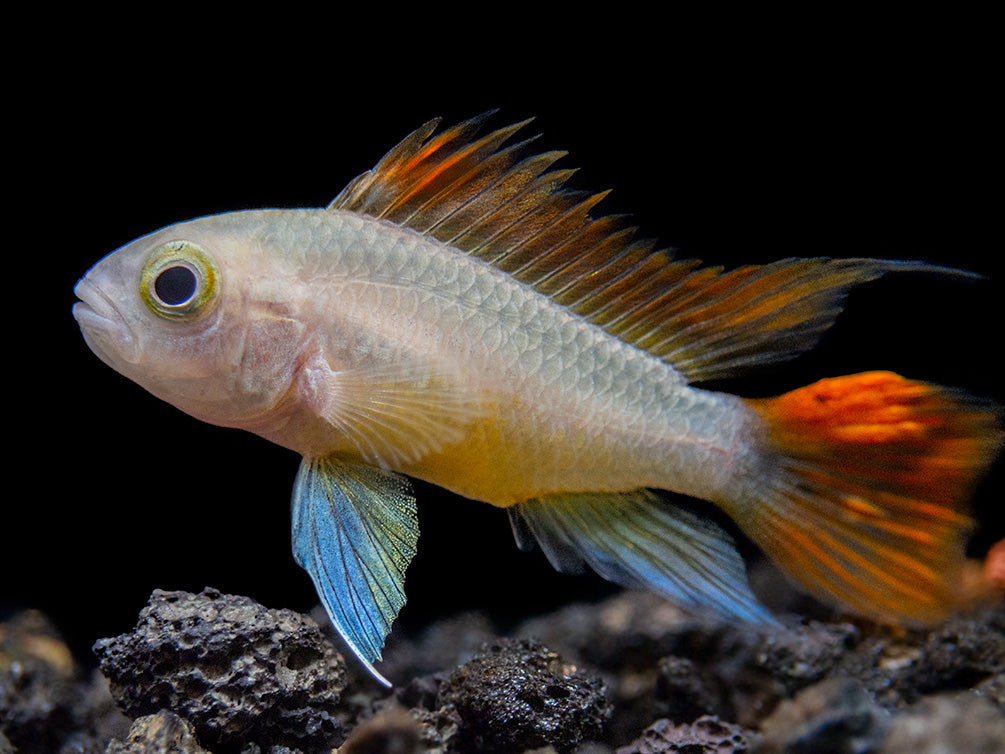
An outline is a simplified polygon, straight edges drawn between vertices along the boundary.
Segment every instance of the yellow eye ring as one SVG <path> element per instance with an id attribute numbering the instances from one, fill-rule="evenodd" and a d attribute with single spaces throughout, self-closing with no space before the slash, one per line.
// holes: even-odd
<path id="1" fill-rule="evenodd" d="M 209 311 L 218 291 L 219 272 L 211 257 L 203 248 L 189 241 L 175 241 L 160 247 L 150 254 L 143 265 L 139 286 L 140 295 L 147 307 L 158 316 L 176 320 L 192 319 Z"/>

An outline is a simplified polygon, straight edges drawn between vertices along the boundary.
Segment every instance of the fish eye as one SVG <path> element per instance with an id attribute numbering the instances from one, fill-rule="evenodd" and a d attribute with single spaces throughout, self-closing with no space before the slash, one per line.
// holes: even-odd
<path id="1" fill-rule="evenodd" d="M 154 291 L 159 300 L 168 306 L 177 306 L 189 301 L 196 292 L 198 280 L 195 273 L 186 266 L 178 265 L 176 266 L 168 267 L 158 273 L 154 281 Z"/>
<path id="2" fill-rule="evenodd" d="M 182 320 L 191 319 L 208 311 L 216 297 L 219 274 L 214 262 L 207 252 L 196 244 L 186 241 L 176 241 L 160 247 L 152 252 L 143 265 L 140 281 L 140 294 L 148 308 L 155 314 L 169 319 Z"/>

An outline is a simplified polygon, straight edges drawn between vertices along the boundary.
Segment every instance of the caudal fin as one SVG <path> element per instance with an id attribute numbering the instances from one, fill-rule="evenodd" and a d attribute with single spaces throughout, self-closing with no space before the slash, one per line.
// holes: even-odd
<path id="1" fill-rule="evenodd" d="M 838 601 L 860 614 L 886 621 L 931 623 L 937 621 L 972 598 L 972 577 L 963 551 L 971 523 L 966 504 L 974 482 L 993 459 L 1003 439 L 994 408 L 953 391 L 886 372 L 871 372 L 824 380 L 772 399 L 749 401 L 749 405 L 765 422 L 759 487 L 750 500 L 729 508 L 743 528 L 783 570 L 817 595 Z"/>

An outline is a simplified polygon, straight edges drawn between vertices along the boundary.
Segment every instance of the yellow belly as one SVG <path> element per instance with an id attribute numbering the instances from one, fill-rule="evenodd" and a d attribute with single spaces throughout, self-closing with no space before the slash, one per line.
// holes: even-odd
<path id="1" fill-rule="evenodd" d="M 504 508 L 526 500 L 556 494 L 587 491 L 625 491 L 655 484 L 654 474 L 656 466 L 627 447 L 619 454 L 617 443 L 580 429 L 565 427 L 555 427 L 545 430 L 540 427 L 516 426 L 496 418 L 478 420 L 463 441 L 431 454 L 400 470 L 405 473 L 469 498 Z"/>

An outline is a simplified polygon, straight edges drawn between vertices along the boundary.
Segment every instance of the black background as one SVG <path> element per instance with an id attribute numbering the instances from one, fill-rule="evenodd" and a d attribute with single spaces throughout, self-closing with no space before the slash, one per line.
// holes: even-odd
<path id="1" fill-rule="evenodd" d="M 89 28 L 94 19 L 63 19 L 60 37 L 41 33 L 9 92 L 8 109 L 16 134 L 8 139 L 8 289 L 14 292 L 6 317 L 7 485 L 0 511 L 0 610 L 36 606 L 51 615 L 80 651 L 97 638 L 127 631 L 153 588 L 199 590 L 206 585 L 256 598 L 268 606 L 307 610 L 315 604 L 314 588 L 289 554 L 289 496 L 298 458 L 251 435 L 201 424 L 155 399 L 99 362 L 85 347 L 70 313 L 73 283 L 98 259 L 141 234 L 192 217 L 240 208 L 321 206 L 408 132 L 435 115 L 449 123 L 497 107 L 496 125 L 536 115 L 541 149 L 568 148 L 577 188 L 614 189 L 603 208 L 631 213 L 644 232 L 687 255 L 729 265 L 817 255 L 918 259 L 982 273 L 980 282 L 925 275 L 894 276 L 855 291 L 840 322 L 813 354 L 727 387 L 746 395 L 781 392 L 821 377 L 883 367 L 1003 400 L 1000 360 L 1002 326 L 1000 92 L 981 18 L 832 18 L 740 19 L 695 25 L 663 18 L 604 19 L 588 33 L 523 17 L 458 21 L 465 31 L 404 29 L 402 41 L 385 38 L 389 25 L 412 24 L 389 11 L 366 26 L 319 19 L 254 18 L 248 28 L 207 26 L 201 17 L 126 23 L 128 33 Z M 408 576 L 409 601 L 400 622 L 413 628 L 450 611 L 483 607 L 502 621 L 610 590 L 599 578 L 555 575 L 541 556 L 516 551 L 504 512 L 418 485 L 423 538 Z M 1000 465 L 977 492 L 978 551 L 1005 534 L 996 514 L 1002 490 Z"/>

